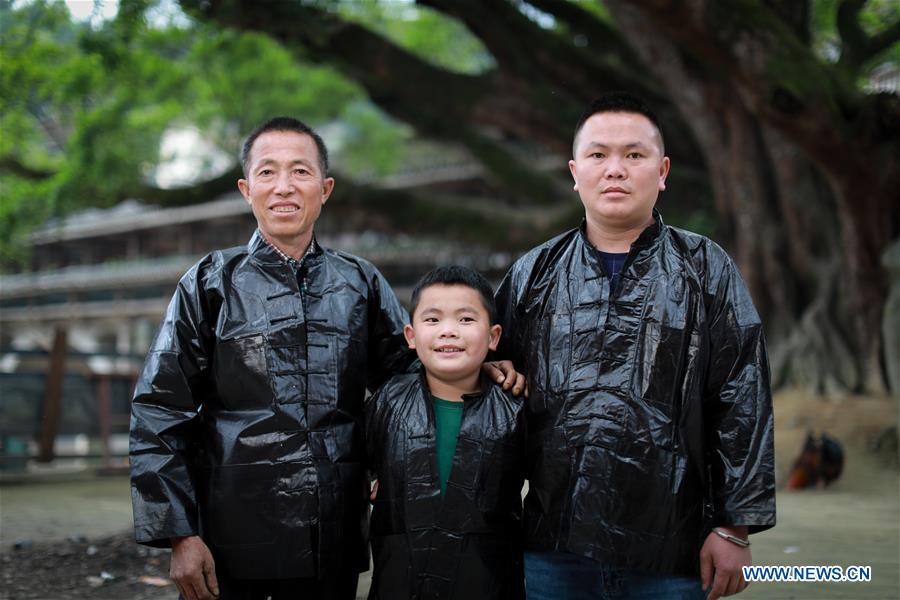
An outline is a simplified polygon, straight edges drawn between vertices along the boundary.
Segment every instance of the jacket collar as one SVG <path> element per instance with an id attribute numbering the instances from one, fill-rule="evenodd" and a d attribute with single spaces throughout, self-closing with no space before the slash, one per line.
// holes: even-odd
<path id="1" fill-rule="evenodd" d="M 635 248 L 648 248 L 653 246 L 658 242 L 665 227 L 661 215 L 655 207 L 653 213 L 654 222 L 646 228 L 632 245 Z"/>
<path id="2" fill-rule="evenodd" d="M 658 242 L 665 227 L 662 217 L 658 210 L 654 208 L 652 213 L 654 222 L 647 226 L 632 244 L 632 251 L 641 250 L 652 247 Z M 579 233 L 583 243 L 589 248 L 595 249 L 588 238 L 586 231 L 586 219 L 583 218 L 579 227 Z"/>
<path id="3" fill-rule="evenodd" d="M 480 388 L 478 391 L 463 395 L 462 399 L 467 402 L 485 397 L 489 394 L 492 386 L 497 385 L 485 373 L 482 367 L 479 377 L 479 382 Z"/>
<path id="4" fill-rule="evenodd" d="M 293 267 L 291 263 L 285 259 L 283 254 L 266 240 L 257 228 L 248 243 L 248 253 L 261 263 L 268 265 L 282 265 L 287 264 Z M 301 259 L 301 261 L 293 261 L 299 264 L 315 256 L 321 255 L 322 250 L 313 233 L 310 247 Z"/>
<path id="5" fill-rule="evenodd" d="M 479 383 L 480 389 L 474 392 L 462 395 L 462 400 L 466 403 L 482 398 L 488 395 L 491 388 L 495 383 L 486 375 L 482 369 L 479 376 Z M 420 362 L 418 375 L 421 386 L 430 402 L 433 395 L 428 386 L 427 379 L 424 367 Z"/>

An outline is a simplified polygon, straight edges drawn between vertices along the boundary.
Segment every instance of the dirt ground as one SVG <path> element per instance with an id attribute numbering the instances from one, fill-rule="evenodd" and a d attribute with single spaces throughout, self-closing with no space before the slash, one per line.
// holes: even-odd
<path id="1" fill-rule="evenodd" d="M 839 598 L 896 600 L 900 595 L 900 471 L 894 463 L 872 453 L 871 448 L 881 432 L 896 420 L 896 402 L 882 398 L 851 398 L 820 400 L 793 390 L 776 396 L 776 466 L 779 485 L 801 446 L 807 429 L 825 430 L 845 443 L 847 458 L 843 477 L 829 488 L 778 494 L 778 526 L 751 539 L 755 565 L 871 565 L 873 581 L 866 583 L 755 583 L 739 597 L 746 599 L 820 599 Z M 141 547 L 132 542 L 130 500 L 127 476 L 101 477 L 90 471 L 62 472 L 0 477 L 0 598 L 63 600 L 85 598 L 108 600 L 174 600 L 178 594 L 167 578 L 168 552 Z M 359 595 L 364 598 L 369 578 L 361 579 Z"/>
<path id="2" fill-rule="evenodd" d="M 872 581 L 865 583 L 754 583 L 740 597 L 744 599 L 829 599 L 833 598 L 895 600 L 900 599 L 900 471 L 897 466 L 896 436 L 893 440 L 884 435 L 886 428 L 897 423 L 897 402 L 888 398 L 855 397 L 816 399 L 803 392 L 791 391 L 778 394 L 775 399 L 776 441 L 776 475 L 780 491 L 777 495 L 777 526 L 752 537 L 754 565 L 837 565 L 841 567 L 867 565 L 872 567 Z M 800 450 L 809 429 L 819 432 L 826 431 L 843 443 L 847 454 L 842 477 L 826 489 L 787 492 L 782 489 L 787 473 Z"/>

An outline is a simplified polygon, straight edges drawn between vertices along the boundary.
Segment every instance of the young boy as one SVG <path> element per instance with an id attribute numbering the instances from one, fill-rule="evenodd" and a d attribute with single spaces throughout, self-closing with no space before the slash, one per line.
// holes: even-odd
<path id="1" fill-rule="evenodd" d="M 501 333 L 490 284 L 474 270 L 453 265 L 432 270 L 419 281 L 412 294 L 412 323 L 403 330 L 410 348 L 415 350 L 422 364 L 421 372 L 398 375 L 386 383 L 369 401 L 366 412 L 367 450 L 378 481 L 370 529 L 375 566 L 369 600 L 437 599 L 482 600 L 524 598 L 521 539 L 521 491 L 524 476 L 525 426 L 522 398 L 516 398 L 480 374 L 487 352 L 496 348 Z"/>

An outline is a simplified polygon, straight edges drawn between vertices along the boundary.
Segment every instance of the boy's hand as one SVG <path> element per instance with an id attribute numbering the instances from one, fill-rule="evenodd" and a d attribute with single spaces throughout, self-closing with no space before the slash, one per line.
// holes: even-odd
<path id="1" fill-rule="evenodd" d="M 374 503 L 376 499 L 378 491 L 378 480 L 375 480 L 372 485 L 372 487 L 369 495 L 370 501 Z"/>
<path id="2" fill-rule="evenodd" d="M 712 531 L 707 537 L 701 549 L 700 556 L 701 577 L 703 590 L 709 592 L 706 600 L 716 600 L 721 597 L 736 594 L 744 590 L 749 585 L 743 578 L 742 567 L 752 565 L 752 559 L 749 547 L 743 548 L 722 538 Z M 747 527 L 719 527 L 725 532 L 743 539 L 747 539 Z"/>
<path id="3" fill-rule="evenodd" d="M 507 360 L 486 362 L 483 365 L 484 372 L 493 380 L 502 386 L 505 391 L 511 389 L 514 396 L 518 396 L 524 391 L 526 397 L 528 397 L 528 392 L 524 375 L 516 371 L 511 361 Z"/>

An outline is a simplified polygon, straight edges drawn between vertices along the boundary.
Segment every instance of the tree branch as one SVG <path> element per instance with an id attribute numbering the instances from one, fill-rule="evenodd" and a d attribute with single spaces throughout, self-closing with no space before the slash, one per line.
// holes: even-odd
<path id="1" fill-rule="evenodd" d="M 865 32 L 859 20 L 859 15 L 867 0 L 844 0 L 837 6 L 836 25 L 842 41 L 842 47 L 839 63 L 852 68 L 857 68 L 864 63 L 900 40 L 900 20 L 893 22 L 876 35 L 870 36 Z"/>
<path id="2" fill-rule="evenodd" d="M 518 160 L 499 143 L 468 124 L 492 125 L 503 132 L 516 131 L 524 138 L 556 139 L 557 145 L 563 145 L 552 134 L 561 129 L 553 111 L 539 111 L 516 91 L 528 92 L 528 85 L 521 85 L 521 91 L 500 72 L 476 76 L 456 74 L 429 64 L 375 33 L 318 8 L 300 3 L 279 2 L 268 4 L 263 11 L 252 0 L 215 0 L 206 4 L 195 0 L 181 0 L 183 6 L 204 16 L 227 25 L 264 32 L 299 54 L 335 65 L 365 88 L 373 101 L 390 114 L 414 126 L 420 133 L 463 144 L 482 160 L 515 196 L 523 201 L 538 204 L 552 203 L 560 191 L 550 178 Z"/>
<path id="3" fill-rule="evenodd" d="M 52 116 L 48 115 L 40 102 L 29 98 L 26 102 L 26 109 L 35 119 L 44 131 L 49 139 L 56 147 L 60 151 L 64 152 L 67 144 L 67 137 L 62 130 L 62 128 Z"/>
<path id="4" fill-rule="evenodd" d="M 126 191 L 122 196 L 135 196 L 150 204 L 168 207 L 184 206 L 209 201 L 221 195 L 235 190 L 237 180 L 243 176 L 241 165 L 236 165 L 223 174 L 215 178 L 187 187 L 164 189 L 153 186 L 147 185 L 140 188 Z"/>
<path id="5" fill-rule="evenodd" d="M 662 97 L 661 88 L 651 79 L 643 76 L 643 70 L 633 68 L 637 58 L 628 52 L 626 43 L 619 49 L 611 51 L 604 26 L 584 10 L 564 2 L 529 2 L 561 20 L 581 17 L 585 23 L 597 23 L 585 47 L 576 46 L 571 39 L 562 36 L 558 30 L 547 30 L 533 22 L 508 0 L 417 0 L 422 4 L 460 20 L 485 44 L 505 72 L 531 82 L 534 88 L 545 87 L 533 84 L 536 78 L 543 79 L 555 95 L 553 102 L 558 108 L 561 99 L 570 99 L 575 107 L 568 126 L 576 120 L 583 105 L 597 94 L 597 81 L 603 81 L 603 89 L 630 89 L 645 96 Z M 611 39 L 618 40 L 619 36 L 612 34 Z"/>
<path id="6" fill-rule="evenodd" d="M 900 19 L 899 19 L 874 36 L 870 38 L 866 53 L 862 60 L 867 60 L 872 57 L 885 50 L 894 44 L 900 41 Z"/>
<path id="7" fill-rule="evenodd" d="M 430 64 L 379 35 L 355 23 L 345 21 L 335 14 L 302 2 L 277 2 L 267 3 L 264 10 L 259 10 L 258 3 L 251 0 L 180 0 L 182 7 L 187 11 L 232 27 L 265 33 L 302 57 L 337 65 L 344 72 L 364 86 L 371 95 L 380 99 L 379 104 L 390 111 L 397 103 L 424 103 L 437 100 L 446 107 L 450 102 L 435 95 L 430 87 L 435 84 L 462 100 L 463 104 L 476 100 L 482 95 L 486 77 L 453 73 Z"/>
<path id="8" fill-rule="evenodd" d="M 865 4 L 865 0 L 844 0 L 837 6 L 836 21 L 836 27 L 842 42 L 841 56 L 838 62 L 854 66 L 858 65 L 864 60 L 860 57 L 865 56 L 868 43 L 868 38 L 859 21 L 859 14 Z"/>
<path id="9" fill-rule="evenodd" d="M 602 51 L 609 61 L 613 61 L 626 65 L 632 65 L 640 60 L 622 34 L 617 30 L 601 20 L 597 16 L 571 1 L 547 0 L 527 0 L 529 4 L 553 16 L 559 21 L 563 23 L 575 34 L 583 34 L 586 38 L 584 47 L 591 47 L 591 52 Z"/>
<path id="10" fill-rule="evenodd" d="M 360 228 L 368 228 L 390 233 L 411 232 L 435 234 L 452 240 L 475 243 L 499 250 L 514 250 L 534 245 L 559 231 L 559 222 L 566 206 L 558 204 L 549 211 L 524 211 L 511 207 L 498 206 L 493 200 L 457 196 L 437 193 L 432 189 L 402 190 L 386 190 L 373 186 L 358 185 L 338 174 L 334 195 L 327 205 L 328 214 L 339 219 L 345 225 L 357 222 Z M 568 219 L 568 227 L 578 219 Z"/>
<path id="11" fill-rule="evenodd" d="M 698 159 L 702 154 L 688 125 L 677 108 L 663 82 L 653 76 L 653 72 L 635 49 L 634 42 L 627 39 L 620 30 L 609 26 L 596 16 L 575 3 L 567 0 L 528 0 L 530 4 L 552 15 L 567 26 L 575 35 L 582 34 L 588 38 L 588 44 L 582 50 L 593 57 L 599 53 L 604 57 L 603 62 L 607 67 L 618 71 L 623 70 L 640 75 L 639 86 L 624 83 L 620 85 L 604 77 L 604 89 L 631 89 L 643 98 L 652 106 L 663 123 L 667 139 L 667 151 L 677 158 L 682 170 L 686 167 L 700 169 L 705 168 Z M 583 104 L 592 99 L 597 93 L 594 74 L 590 81 L 576 83 L 579 87 L 588 91 L 591 95 Z"/>
<path id="12" fill-rule="evenodd" d="M 874 99 L 860 94 L 855 88 L 855 75 L 819 61 L 810 48 L 804 46 L 779 18 L 764 6 L 754 3 L 717 0 L 686 4 L 665 0 L 630 0 L 629 5 L 637 7 L 653 22 L 653 27 L 668 37 L 698 65 L 702 65 L 706 77 L 726 77 L 738 89 L 749 110 L 776 128 L 784 132 L 830 173 L 843 173 L 856 168 L 868 168 L 847 159 L 848 146 L 856 149 L 850 154 L 864 160 L 872 145 L 882 143 L 877 139 L 866 135 L 900 135 L 900 121 L 884 120 L 885 129 L 860 133 L 855 122 L 872 112 Z"/>
<path id="13" fill-rule="evenodd" d="M 513 249 L 533 245 L 556 230 L 552 228 L 559 220 L 559 202 L 543 210 L 524 211 L 517 207 L 500 205 L 493 199 L 461 198 L 427 188 L 397 189 L 387 190 L 374 185 L 355 184 L 350 177 L 335 172 L 337 183 L 335 195 L 327 204 L 330 215 L 339 215 L 343 224 L 356 222 L 360 228 L 371 228 L 387 232 L 403 232 L 414 231 L 438 234 L 463 241 L 475 242 L 496 249 Z M 183 206 L 210 201 L 224 194 L 236 191 L 236 180 L 242 176 L 241 167 L 237 165 L 219 177 L 189 187 L 166 189 L 149 186 L 129 191 L 121 196 L 134 196 L 149 204 L 167 207 Z"/>
<path id="14" fill-rule="evenodd" d="M 11 156 L 0 157 L 0 171 L 5 171 L 23 178 L 35 181 L 40 181 L 48 179 L 54 176 L 57 172 L 49 170 L 33 168 L 22 163 L 18 158 Z"/>
<path id="15" fill-rule="evenodd" d="M 794 33 L 804 44 L 808 46 L 811 40 L 810 23 L 810 4 L 808 0 L 766 0 L 766 4 Z"/>

